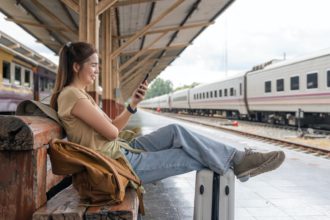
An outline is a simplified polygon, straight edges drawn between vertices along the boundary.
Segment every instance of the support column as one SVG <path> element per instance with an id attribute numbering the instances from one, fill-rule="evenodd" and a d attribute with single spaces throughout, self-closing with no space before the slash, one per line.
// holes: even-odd
<path id="1" fill-rule="evenodd" d="M 112 23 L 114 16 L 111 9 L 107 9 L 101 16 L 101 45 L 102 49 L 101 53 L 102 65 L 101 71 L 102 77 L 102 86 L 103 90 L 102 101 L 103 110 L 110 118 L 114 119 L 123 109 L 123 105 L 118 103 L 119 98 L 120 94 L 118 94 L 119 80 L 117 59 L 111 60 L 110 54 L 113 50 L 114 46 L 114 42 L 112 40 L 112 34 L 114 30 Z"/>
<path id="2" fill-rule="evenodd" d="M 99 32 L 99 22 L 98 17 L 96 12 L 96 8 L 98 1 L 99 0 L 80 0 L 79 5 L 79 41 L 82 41 L 90 43 L 94 45 L 97 50 L 98 50 L 99 44 L 98 40 Z M 87 92 L 93 97 L 97 104 L 98 102 L 99 104 L 99 90 L 98 92 L 99 79 L 97 78 L 92 86 L 87 87 Z"/>

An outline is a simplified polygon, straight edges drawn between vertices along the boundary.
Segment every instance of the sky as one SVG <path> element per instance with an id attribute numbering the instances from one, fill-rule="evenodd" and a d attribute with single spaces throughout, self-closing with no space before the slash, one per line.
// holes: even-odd
<path id="1" fill-rule="evenodd" d="M 215 23 L 208 28 L 168 67 L 159 75 L 162 79 L 172 81 L 174 88 L 195 82 L 202 83 L 208 83 L 220 80 L 226 77 L 249 70 L 254 66 L 268 61 L 272 59 L 289 59 L 305 55 L 330 47 L 330 15 L 329 11 L 330 7 L 330 0 L 236 0 L 227 10 L 216 19 Z M 0 13 L 0 30 L 13 37 L 20 36 L 19 41 L 56 63 L 59 61 L 55 54 L 40 43 L 36 43 L 34 38 L 11 22 L 4 21 L 5 16 Z"/>

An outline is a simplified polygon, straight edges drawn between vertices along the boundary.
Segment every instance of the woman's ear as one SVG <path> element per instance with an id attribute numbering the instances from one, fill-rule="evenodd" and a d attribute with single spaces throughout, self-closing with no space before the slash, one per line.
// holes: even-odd
<path id="1" fill-rule="evenodd" d="M 80 69 L 80 65 L 78 63 L 74 62 L 73 64 L 73 68 L 74 72 L 78 73 Z"/>

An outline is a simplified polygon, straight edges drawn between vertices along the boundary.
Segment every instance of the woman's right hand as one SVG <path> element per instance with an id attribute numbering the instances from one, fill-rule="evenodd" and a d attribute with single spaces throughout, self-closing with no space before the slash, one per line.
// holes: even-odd
<path id="1" fill-rule="evenodd" d="M 148 82 L 146 81 L 142 83 L 141 83 L 137 89 L 135 90 L 134 91 L 131 98 L 131 102 L 130 106 L 133 108 L 136 108 L 139 102 L 141 102 L 143 100 L 148 88 Z"/>

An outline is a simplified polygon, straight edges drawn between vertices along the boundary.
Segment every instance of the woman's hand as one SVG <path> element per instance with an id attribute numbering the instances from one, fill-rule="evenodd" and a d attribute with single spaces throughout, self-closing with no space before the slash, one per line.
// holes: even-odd
<path id="1" fill-rule="evenodd" d="M 131 102 L 130 106 L 133 108 L 136 108 L 139 102 L 141 102 L 143 100 L 147 90 L 148 86 L 148 82 L 146 81 L 142 83 L 141 83 L 138 88 L 134 91 L 132 96 L 131 98 Z"/>

